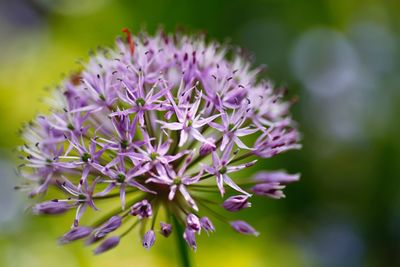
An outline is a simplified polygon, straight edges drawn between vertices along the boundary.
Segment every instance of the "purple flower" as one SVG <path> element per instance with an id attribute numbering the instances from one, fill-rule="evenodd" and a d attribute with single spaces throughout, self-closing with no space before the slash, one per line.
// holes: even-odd
<path id="1" fill-rule="evenodd" d="M 92 233 L 92 229 L 87 227 L 80 226 L 73 228 L 68 232 L 58 239 L 60 244 L 65 244 L 70 242 L 73 241 L 84 238 L 88 236 Z"/>
<path id="2" fill-rule="evenodd" d="M 95 255 L 100 254 L 109 250 L 115 247 L 119 244 L 120 240 L 120 237 L 116 236 L 112 236 L 114 237 L 110 237 L 103 241 L 93 252 Z"/>
<path id="3" fill-rule="evenodd" d="M 278 183 L 262 183 L 254 186 L 251 190 L 257 195 L 263 196 L 267 196 L 271 198 L 277 199 L 284 198 L 285 196 L 282 190 L 283 188 L 284 190 L 285 186 Z"/>
<path id="4" fill-rule="evenodd" d="M 236 231 L 242 234 L 258 236 L 259 234 L 253 227 L 244 221 L 238 220 L 239 221 L 234 221 L 230 222 L 231 227 Z"/>
<path id="5" fill-rule="evenodd" d="M 98 180 L 94 180 L 91 186 L 84 182 L 83 187 L 76 186 L 69 181 L 68 179 L 63 182 L 58 182 L 59 186 L 63 191 L 71 196 L 63 201 L 68 201 L 74 203 L 75 207 L 77 205 L 75 218 L 72 226 L 76 227 L 79 225 L 79 221 L 82 216 L 84 212 L 88 206 L 95 210 L 98 210 L 94 203 L 93 196 L 94 198 L 94 190 Z"/>
<path id="6" fill-rule="evenodd" d="M 158 120 L 157 122 L 161 124 L 162 128 L 171 130 L 175 131 L 180 130 L 180 140 L 179 145 L 180 147 L 184 145 L 190 136 L 196 139 L 200 142 L 209 143 L 209 142 L 201 133 L 198 129 L 209 123 L 221 115 L 217 114 L 211 116 L 207 118 L 201 118 L 201 115 L 196 115 L 198 111 L 200 104 L 202 100 L 202 94 L 201 90 L 195 102 L 190 105 L 190 108 L 186 108 L 182 112 L 182 108 L 176 105 L 176 104 L 169 94 L 171 103 L 173 107 L 178 120 L 178 122 L 166 122 Z"/>
<path id="7" fill-rule="evenodd" d="M 172 232 L 172 225 L 170 224 L 165 223 L 161 222 L 160 225 L 160 232 L 163 236 L 168 237 Z"/>
<path id="8" fill-rule="evenodd" d="M 169 190 L 168 199 L 173 200 L 178 190 L 180 192 L 188 204 L 197 212 L 198 208 L 194 200 L 187 189 L 187 186 L 197 183 L 203 174 L 203 171 L 198 172 L 197 175 L 192 176 L 184 174 L 192 159 L 191 155 L 186 159 L 182 166 L 177 173 L 168 165 L 164 167 L 159 166 L 157 169 L 158 175 L 153 174 L 152 177 L 147 180 L 146 183 L 152 183 L 165 185 L 169 186 L 170 192 Z"/>
<path id="9" fill-rule="evenodd" d="M 97 238 L 101 238 L 108 234 L 109 233 L 117 229 L 121 226 L 122 221 L 122 217 L 118 216 L 113 216 L 105 223 L 95 230 L 94 237 Z"/>
<path id="10" fill-rule="evenodd" d="M 143 238 L 142 243 L 143 247 L 145 247 L 147 249 L 151 248 L 154 245 L 155 241 L 155 234 L 153 230 L 149 230 L 151 231 L 146 232 Z"/>
<path id="11" fill-rule="evenodd" d="M 233 172 L 239 171 L 250 166 L 254 165 L 256 161 L 248 162 L 249 163 L 233 166 L 229 166 L 231 159 L 229 159 L 230 154 L 232 150 L 233 145 L 232 141 L 224 151 L 221 158 L 218 156 L 216 152 L 212 152 L 212 166 L 204 166 L 205 171 L 215 176 L 216 177 L 217 185 L 219 189 L 222 197 L 224 195 L 225 191 L 223 184 L 224 183 L 228 184 L 229 186 L 237 191 L 242 193 L 246 195 L 250 195 L 237 185 L 227 174 Z"/>
<path id="12" fill-rule="evenodd" d="M 200 148 L 199 151 L 200 156 L 205 156 L 216 150 L 215 142 L 214 138 L 211 138 L 211 137 L 207 139 L 208 141 L 207 143 L 203 143 Z"/>
<path id="13" fill-rule="evenodd" d="M 187 227 L 187 228 L 193 230 L 191 231 L 199 232 L 201 228 L 200 220 L 199 219 L 196 215 L 192 214 L 189 214 L 186 219 Z"/>
<path id="14" fill-rule="evenodd" d="M 186 228 L 183 234 L 183 237 L 186 241 L 189 246 L 195 251 L 196 251 L 197 247 L 195 233 L 192 229 Z"/>
<path id="15" fill-rule="evenodd" d="M 227 55 L 229 49 L 215 42 L 208 42 L 201 36 L 186 36 L 181 33 L 168 35 L 161 31 L 153 36 L 142 33 L 136 37 L 124 28 L 125 38 L 117 38 L 115 47 L 99 51 L 93 55 L 80 71 L 71 75 L 61 82 L 51 99 L 51 113 L 39 116 L 25 127 L 23 133 L 24 145 L 20 146 L 21 162 L 17 170 L 27 181 L 19 188 L 28 191 L 31 197 L 41 195 L 45 202 L 34 205 L 32 209 L 35 214 L 60 214 L 72 209 L 75 213 L 71 230 L 59 239 L 63 243 L 86 237 L 86 244 L 103 242 L 93 251 L 98 254 L 117 246 L 121 238 L 136 227 L 144 231 L 143 245 L 148 248 L 154 244 L 155 237 L 154 226 L 162 214 L 175 218 L 180 227 L 186 227 L 184 237 L 189 246 L 196 250 L 196 233 L 200 234 L 202 228 L 207 234 L 216 230 L 208 217 L 199 218 L 196 214 L 213 215 L 221 219 L 223 210 L 236 211 L 250 207 L 248 200 L 251 191 L 258 195 L 279 198 L 283 197 L 283 189 L 287 184 L 299 180 L 299 174 L 290 175 L 282 171 L 259 173 L 250 183 L 242 170 L 253 166 L 261 158 L 269 158 L 289 150 L 300 148 L 300 135 L 290 113 L 291 102 L 286 101 L 284 91 L 273 87 L 273 83 L 258 76 L 261 68 L 255 68 L 240 54 Z M 236 231 L 247 234 L 258 234 L 251 226 L 241 220 L 230 223 Z M 227 186 L 239 195 L 216 201 L 213 196 L 219 192 L 223 197 Z M 160 234 L 167 237 L 171 234 L 172 225 L 160 222 Z M 80 226 L 83 216 L 89 216 L 96 223 Z M 57 200 L 50 201 L 45 193 L 50 189 L 57 195 Z M 125 230 L 118 236 L 107 238 L 108 234 L 121 228 Z M 110 205 L 110 211 L 96 209 Z M 92 208 L 96 213 L 87 213 Z"/>
<path id="16" fill-rule="evenodd" d="M 64 213 L 73 207 L 68 203 L 69 202 L 54 200 L 50 200 L 52 201 L 47 201 L 42 203 L 36 204 L 32 209 L 33 213 L 38 214 L 60 214 Z"/>
<path id="17" fill-rule="evenodd" d="M 223 206 L 223 208 L 231 212 L 235 212 L 245 208 L 251 207 L 251 203 L 248 202 L 249 195 L 238 195 L 237 196 L 233 196 L 224 201 Z"/>
<path id="18" fill-rule="evenodd" d="M 101 182 L 110 184 L 103 190 L 95 195 L 98 196 L 103 196 L 107 195 L 110 191 L 116 187 L 119 187 L 119 191 L 122 209 L 125 209 L 126 195 L 126 191 L 129 187 L 133 187 L 147 193 L 156 194 L 156 192 L 150 190 L 140 183 L 135 180 L 135 178 L 150 170 L 151 166 L 147 164 L 142 165 L 139 163 L 133 168 L 126 172 L 125 164 L 122 157 L 118 157 L 114 160 L 104 167 L 98 164 L 93 164 L 93 167 L 100 171 L 104 175 L 111 178 L 108 180 L 104 180 Z"/>
<path id="19" fill-rule="evenodd" d="M 136 114 L 136 118 L 138 119 L 141 126 L 145 126 L 145 115 L 146 111 L 157 110 L 162 102 L 160 99 L 162 97 L 169 91 L 165 89 L 161 90 L 156 93 L 154 92 L 154 88 L 149 91 L 145 94 L 145 87 L 141 86 L 136 90 L 129 85 L 129 82 L 127 82 L 122 79 L 121 82 L 124 86 L 126 91 L 119 91 L 119 98 L 130 106 L 131 108 L 111 113 L 110 116 L 125 116 L 134 113 Z"/>
<path id="20" fill-rule="evenodd" d="M 289 174 L 283 171 L 278 171 L 268 172 L 262 171 L 257 173 L 254 177 L 254 181 L 268 183 L 279 183 L 286 184 L 298 181 L 301 175 L 297 174 Z"/>
<path id="21" fill-rule="evenodd" d="M 299 180 L 300 176 L 299 174 L 289 174 L 283 171 L 276 171 L 272 172 L 260 172 L 256 174 L 253 180 L 258 183 L 250 189 L 256 194 L 262 196 L 266 196 L 271 198 L 276 199 L 284 198 L 285 196 L 282 190 L 284 189 L 286 184 L 294 182 Z"/>
<path id="22" fill-rule="evenodd" d="M 211 121 L 210 126 L 214 128 L 223 133 L 223 138 L 220 147 L 221 151 L 225 150 L 228 144 L 232 140 L 239 148 L 246 149 L 250 149 L 241 141 L 240 137 L 246 136 L 257 132 L 259 129 L 255 127 L 253 128 L 248 126 L 240 128 L 247 120 L 247 113 L 251 110 L 244 104 L 237 112 L 233 112 L 231 116 L 224 112 L 221 114 L 222 120 L 222 125 L 212 122 Z"/>
<path id="23" fill-rule="evenodd" d="M 141 201 L 136 203 L 131 207 L 130 214 L 133 216 L 137 216 L 142 219 L 143 218 L 147 218 L 152 216 L 152 208 L 150 203 L 145 199 Z"/>
<path id="24" fill-rule="evenodd" d="M 214 232 L 215 230 L 215 228 L 211 221 L 210 221 L 208 217 L 202 217 L 200 220 L 201 228 L 205 230 L 207 233 L 210 232 Z"/>
<path id="25" fill-rule="evenodd" d="M 145 165 L 150 167 L 154 166 L 158 166 L 161 164 L 167 164 L 176 160 L 189 152 L 187 151 L 182 151 L 174 155 L 168 155 L 167 152 L 169 151 L 172 141 L 171 139 L 167 139 L 163 144 L 161 141 L 164 133 L 160 133 L 160 142 L 156 145 L 152 145 L 152 140 L 148 134 L 145 129 L 142 128 L 141 131 L 143 138 L 143 144 L 147 149 L 143 149 L 140 147 L 136 147 L 137 152 L 132 151 L 119 154 L 129 157 L 133 163 L 140 162 L 147 162 L 152 164 Z"/>
<path id="26" fill-rule="evenodd" d="M 286 127 L 282 127 L 280 126 L 273 126 L 266 132 L 259 136 L 255 143 L 253 151 L 257 156 L 265 158 L 269 158 L 286 151 L 294 149 L 300 149 L 301 145 L 298 142 L 300 138 L 298 133 L 294 128 L 287 130 Z"/>

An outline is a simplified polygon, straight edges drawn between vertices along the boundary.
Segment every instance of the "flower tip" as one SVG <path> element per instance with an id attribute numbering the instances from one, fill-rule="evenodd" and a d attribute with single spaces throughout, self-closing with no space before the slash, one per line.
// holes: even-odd
<path id="1" fill-rule="evenodd" d="M 172 225 L 170 224 L 161 222 L 160 225 L 160 232 L 164 237 L 168 237 L 172 232 Z"/>
<path id="2" fill-rule="evenodd" d="M 224 201 L 223 205 L 222 205 L 225 210 L 232 212 L 236 212 L 241 210 L 247 208 L 251 207 L 251 203 L 249 202 L 248 201 L 249 196 L 247 195 L 236 195 L 238 196 L 233 196 Z"/>
<path id="3" fill-rule="evenodd" d="M 208 219 L 208 217 L 202 217 L 200 220 L 201 227 L 208 233 L 210 232 L 214 232 L 216 231 L 214 226 L 211 221 L 211 220 Z"/>
<path id="4" fill-rule="evenodd" d="M 151 231 L 146 232 L 143 238 L 142 244 L 144 248 L 149 249 L 154 245 L 155 241 L 155 234 L 153 230 L 149 230 Z"/>
<path id="5" fill-rule="evenodd" d="M 249 224 L 244 221 L 238 220 L 239 221 L 234 221 L 230 222 L 231 227 L 237 232 L 246 235 L 252 235 L 257 237 L 260 233 L 257 231 Z"/>
<path id="6" fill-rule="evenodd" d="M 119 244 L 120 240 L 121 239 L 117 236 L 113 236 L 115 237 L 111 237 L 102 242 L 95 250 L 93 250 L 94 255 L 97 255 L 107 251 L 115 247 Z"/>
<path id="7" fill-rule="evenodd" d="M 58 244 L 63 245 L 71 242 L 72 241 L 73 241 L 84 238 L 88 236 L 92 233 L 92 228 L 81 226 L 73 228 L 58 239 Z"/>

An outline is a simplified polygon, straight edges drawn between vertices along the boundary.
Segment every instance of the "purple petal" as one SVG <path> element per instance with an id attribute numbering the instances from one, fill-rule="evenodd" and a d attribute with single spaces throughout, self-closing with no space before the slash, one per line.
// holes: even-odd
<path id="1" fill-rule="evenodd" d="M 242 234 L 258 236 L 259 234 L 253 227 L 244 221 L 238 220 L 239 221 L 234 221 L 230 222 L 230 224 L 234 230 Z"/>
<path id="2" fill-rule="evenodd" d="M 251 203 L 248 202 L 249 195 L 238 195 L 237 196 L 233 196 L 224 201 L 223 206 L 223 208 L 231 212 L 236 212 L 245 208 L 251 207 Z"/>
<path id="3" fill-rule="evenodd" d="M 118 216 L 112 216 L 108 221 L 95 230 L 94 237 L 98 238 L 102 238 L 103 237 L 109 233 L 117 229 L 121 226 L 122 222 L 122 217 Z"/>
<path id="4" fill-rule="evenodd" d="M 92 231 L 92 229 L 88 227 L 78 226 L 80 227 L 75 227 L 58 239 L 60 244 L 65 244 L 70 242 L 73 241 L 84 238 L 90 235 Z"/>
<path id="5" fill-rule="evenodd" d="M 171 234 L 172 230 L 172 225 L 170 224 L 165 223 L 161 222 L 160 225 L 160 232 L 163 236 L 167 237 Z"/>
<path id="6" fill-rule="evenodd" d="M 195 235 L 195 232 L 192 230 L 188 228 L 186 228 L 183 234 L 183 237 L 186 241 L 189 246 L 195 251 L 196 251 L 197 247 Z"/>
<path id="7" fill-rule="evenodd" d="M 53 201 L 42 202 L 44 203 L 36 204 L 32 209 L 33 213 L 38 214 L 61 214 L 66 212 L 73 207 L 69 204 L 70 203 L 64 201 L 52 200 Z"/>
<path id="8" fill-rule="evenodd" d="M 93 252 L 96 255 L 103 253 L 114 248 L 119 244 L 120 240 L 120 238 L 116 236 L 112 237 L 111 237 L 102 242 Z"/>
<path id="9" fill-rule="evenodd" d="M 146 232 L 143 238 L 142 245 L 147 249 L 149 249 L 154 245 L 155 241 L 155 234 L 153 230 L 149 230 L 151 231 Z"/>

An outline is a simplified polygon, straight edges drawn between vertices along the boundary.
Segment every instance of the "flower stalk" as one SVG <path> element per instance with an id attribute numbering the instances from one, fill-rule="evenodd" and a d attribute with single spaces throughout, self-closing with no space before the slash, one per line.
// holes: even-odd
<path id="1" fill-rule="evenodd" d="M 184 235 L 184 231 L 182 226 L 179 222 L 177 218 L 173 215 L 173 224 L 176 231 L 175 230 L 176 235 L 177 251 L 178 258 L 180 259 L 181 265 L 179 266 L 186 267 L 192 267 L 191 263 L 188 246 L 187 247 L 186 242 L 183 236 Z"/>

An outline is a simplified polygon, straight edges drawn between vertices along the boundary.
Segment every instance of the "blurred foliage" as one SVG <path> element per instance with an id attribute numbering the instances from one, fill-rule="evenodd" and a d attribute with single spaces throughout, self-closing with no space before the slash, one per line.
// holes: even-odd
<path id="1" fill-rule="evenodd" d="M 207 32 L 210 38 L 239 45 L 252 52 L 256 64 L 268 64 L 266 76 L 289 88 L 290 96 L 300 96 L 300 102 L 294 106 L 294 116 L 299 122 L 304 138 L 304 149 L 264 161 L 263 168 L 272 170 L 284 168 L 291 172 L 302 172 L 302 182 L 288 186 L 286 199 L 280 201 L 254 199 L 254 209 L 243 211 L 242 216 L 248 218 L 263 234 L 258 238 L 240 236 L 217 223 L 217 233 L 208 237 L 204 235 L 199 240 L 199 251 L 193 256 L 197 266 L 375 266 L 400 266 L 400 151 L 399 132 L 400 93 L 399 64 L 400 2 L 387 0 L 248 0 L 204 1 L 162 0 L 100 0 L 2 0 L 0 4 L 0 172 L 0 266 L 80 266 L 174 266 L 176 253 L 173 240 L 158 239 L 156 247 L 148 252 L 142 249 L 136 232 L 125 238 L 118 249 L 95 258 L 82 244 L 74 244 L 63 247 L 57 246 L 55 239 L 69 227 L 69 219 L 33 218 L 23 212 L 26 202 L 19 192 L 14 192 L 12 188 L 18 181 L 12 171 L 14 157 L 11 150 L 21 143 L 18 133 L 22 123 L 31 120 L 38 112 L 46 112 L 45 99 L 61 79 L 80 66 L 75 62 L 88 59 L 88 51 L 99 46 L 111 46 L 123 27 L 128 27 L 134 32 L 145 29 L 152 33 L 161 25 L 168 33 L 178 28 Z"/>

